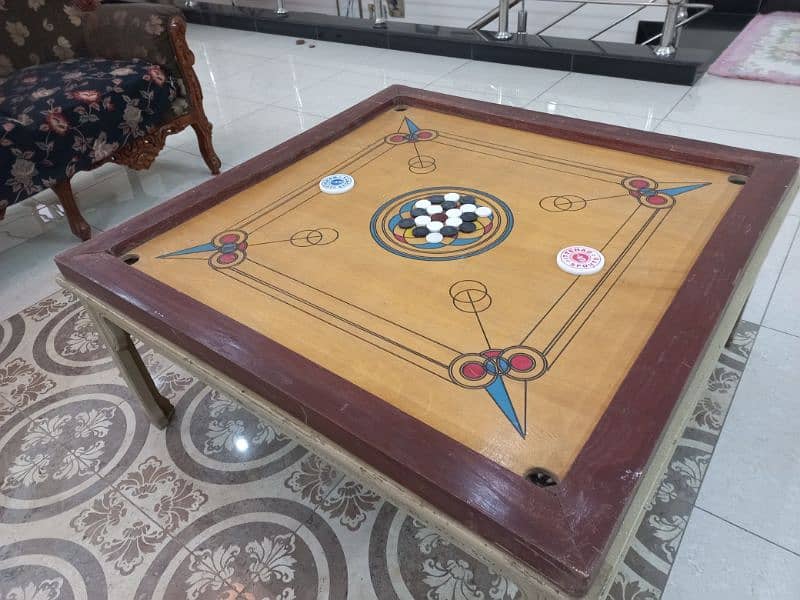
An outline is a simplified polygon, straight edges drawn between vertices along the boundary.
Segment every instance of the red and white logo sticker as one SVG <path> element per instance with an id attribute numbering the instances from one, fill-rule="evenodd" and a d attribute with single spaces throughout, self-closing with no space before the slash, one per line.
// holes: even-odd
<path id="1" fill-rule="evenodd" d="M 563 270 L 571 274 L 578 275 L 589 275 L 597 273 L 603 268 L 605 261 L 603 254 L 599 251 L 591 247 L 579 245 L 565 247 L 559 251 L 557 255 L 557 264 Z"/>

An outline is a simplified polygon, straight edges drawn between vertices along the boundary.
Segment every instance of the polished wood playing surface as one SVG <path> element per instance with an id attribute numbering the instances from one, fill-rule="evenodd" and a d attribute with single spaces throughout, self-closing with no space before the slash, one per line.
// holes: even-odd
<path id="1" fill-rule="evenodd" d="M 521 476 L 536 468 L 563 479 L 741 186 L 729 181 L 729 173 L 507 128 L 417 107 L 389 109 L 299 161 L 133 249 L 136 269 L 265 335 Z M 444 245 L 413 237 L 396 223 L 417 200 L 433 198 L 454 191 L 492 209 L 491 218 L 479 218 L 475 234 L 460 233 Z M 599 274 L 577 277 L 557 267 L 556 252 L 575 243 L 601 249 L 607 262 Z M 337 196 L 320 193 L 318 179 L 334 172 L 350 173 L 357 181 L 354 190 Z"/>

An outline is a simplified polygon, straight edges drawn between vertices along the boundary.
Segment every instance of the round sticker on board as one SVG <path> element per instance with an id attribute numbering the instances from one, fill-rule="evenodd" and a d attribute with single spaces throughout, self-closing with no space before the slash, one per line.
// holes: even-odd
<path id="1" fill-rule="evenodd" d="M 352 176 L 340 173 L 327 176 L 320 181 L 319 186 L 321 191 L 328 194 L 341 194 L 350 191 L 354 186 L 355 182 Z"/>
<path id="2" fill-rule="evenodd" d="M 591 247 L 579 245 L 565 247 L 559 251 L 557 255 L 557 263 L 560 268 L 566 272 L 575 275 L 589 275 L 597 273 L 603 268 L 605 260 L 603 254 L 599 251 Z"/>

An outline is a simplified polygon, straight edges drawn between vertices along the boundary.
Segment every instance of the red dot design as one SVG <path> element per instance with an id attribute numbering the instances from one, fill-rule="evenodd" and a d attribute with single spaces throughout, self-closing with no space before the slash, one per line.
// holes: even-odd
<path id="1" fill-rule="evenodd" d="M 517 371 L 526 372 L 532 370 L 535 364 L 532 358 L 524 354 L 516 354 L 510 357 L 509 362 L 512 368 Z"/>
<path id="2" fill-rule="evenodd" d="M 486 373 L 485 367 L 481 364 L 477 362 L 467 362 L 460 368 L 461 375 L 467 379 L 472 381 L 477 380 L 484 376 Z"/>

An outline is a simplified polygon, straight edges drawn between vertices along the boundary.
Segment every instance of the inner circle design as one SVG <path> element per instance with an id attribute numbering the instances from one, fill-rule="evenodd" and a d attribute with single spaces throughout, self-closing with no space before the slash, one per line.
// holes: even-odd
<path id="1" fill-rule="evenodd" d="M 492 299 L 485 285 L 479 281 L 471 280 L 462 280 L 453 284 L 449 290 L 449 292 L 455 308 L 463 312 L 472 313 L 478 313 L 486 310 L 492 305 Z"/>
<path id="2" fill-rule="evenodd" d="M 487 367 L 488 362 L 486 358 L 480 354 L 465 354 L 455 358 L 449 366 L 449 372 L 451 380 L 458 385 L 467 388 L 484 388 L 490 384 L 496 378 L 496 374 L 489 371 Z"/>
<path id="3" fill-rule="evenodd" d="M 633 196 L 643 205 L 650 208 L 659 209 L 671 208 L 675 203 L 675 198 L 667 194 L 662 193 L 657 189 L 658 185 L 655 181 L 649 178 L 641 176 L 636 176 L 623 179 L 622 184 L 629 192 Z"/>
<path id="4" fill-rule="evenodd" d="M 385 142 L 392 145 L 429 141 L 437 137 L 438 137 L 438 131 L 424 129 L 422 130 L 418 130 L 415 134 L 398 132 L 389 135 L 384 138 Z"/>
<path id="5" fill-rule="evenodd" d="M 587 200 L 580 196 L 576 195 L 558 195 L 554 196 L 548 196 L 541 199 L 539 203 L 541 208 L 549 212 L 573 212 L 584 209 L 587 205 Z"/>
<path id="6" fill-rule="evenodd" d="M 548 366 L 547 360 L 543 353 L 533 348 L 526 346 L 515 346 L 504 349 L 500 355 L 500 361 L 505 361 L 509 366 L 506 376 L 513 379 L 521 381 L 526 381 L 538 378 L 547 370 Z"/>
<path id="7" fill-rule="evenodd" d="M 296 232 L 290 237 L 290 242 L 293 246 L 300 247 L 306 247 L 320 245 L 326 245 L 332 243 L 338 239 L 339 235 L 337 230 L 330 228 L 319 228 L 317 229 L 307 229 Z"/>
<path id="8" fill-rule="evenodd" d="M 455 260 L 480 254 L 496 246 L 508 237 L 513 227 L 513 214 L 507 204 L 495 196 L 483 191 L 457 186 L 439 186 L 418 189 L 399 195 L 382 204 L 375 212 L 370 223 L 370 232 L 376 243 L 389 252 L 407 258 L 419 260 Z M 434 240 L 413 236 L 413 228 L 401 226 L 401 221 L 406 223 L 413 218 L 411 212 L 417 201 L 433 199 L 434 203 L 443 204 L 441 197 L 450 192 L 458 193 L 462 197 L 463 205 L 472 204 L 477 207 L 486 207 L 492 210 L 488 216 L 471 215 L 475 218 L 468 222 L 475 226 L 459 227 L 449 235 L 433 236 Z M 430 216 L 433 221 L 441 221 L 445 228 L 446 215 L 444 211 Z"/>
<path id="9" fill-rule="evenodd" d="M 548 367 L 547 359 L 539 350 L 526 346 L 513 346 L 503 349 L 488 349 L 478 353 L 471 353 L 463 354 L 455 358 L 449 366 L 449 374 L 452 381 L 462 387 L 470 389 L 485 388 L 494 382 L 497 377 L 503 377 L 518 381 L 529 381 L 538 378 L 544 374 Z"/>
<path id="10" fill-rule="evenodd" d="M 436 161 L 433 157 L 426 155 L 419 155 L 411 158 L 408 162 L 409 170 L 416 174 L 424 174 L 432 172 L 436 169 Z"/>
<path id="11" fill-rule="evenodd" d="M 248 233 L 237 229 L 218 233 L 212 240 L 212 244 L 216 247 L 217 251 L 209 257 L 208 261 L 210 266 L 215 269 L 230 268 L 239 265 L 246 259 L 247 241 Z"/>

